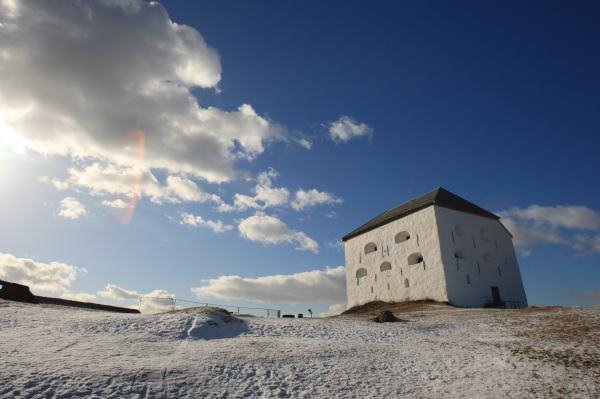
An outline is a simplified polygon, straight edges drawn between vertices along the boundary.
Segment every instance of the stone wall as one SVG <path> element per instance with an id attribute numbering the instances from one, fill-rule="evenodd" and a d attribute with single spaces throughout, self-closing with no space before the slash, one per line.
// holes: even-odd
<path id="1" fill-rule="evenodd" d="M 345 244 L 348 308 L 379 300 L 388 302 L 393 301 L 397 302 L 429 299 L 442 302 L 447 301 L 444 273 L 440 252 L 435 214 L 433 207 L 428 207 L 346 241 Z M 365 254 L 365 246 L 374 244 L 378 250 Z M 410 256 L 423 258 L 423 262 L 409 262 Z M 411 237 L 406 239 L 405 233 Z"/>

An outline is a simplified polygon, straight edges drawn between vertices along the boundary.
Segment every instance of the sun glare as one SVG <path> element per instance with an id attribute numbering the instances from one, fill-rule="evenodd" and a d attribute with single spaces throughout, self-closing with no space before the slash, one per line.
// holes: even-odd
<path id="1" fill-rule="evenodd" d="M 134 161 L 134 166 L 133 168 L 135 172 L 132 178 L 131 185 L 131 190 L 127 204 L 125 208 L 121 210 L 115 211 L 117 219 L 123 224 L 125 225 L 129 224 L 133 217 L 140 194 L 141 184 L 144 172 L 145 134 L 140 130 L 132 130 L 123 138 L 124 150 L 125 152 L 132 153 Z"/>

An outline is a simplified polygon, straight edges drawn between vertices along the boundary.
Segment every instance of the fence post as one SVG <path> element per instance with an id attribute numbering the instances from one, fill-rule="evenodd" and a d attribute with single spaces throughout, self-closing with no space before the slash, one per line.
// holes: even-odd
<path id="1" fill-rule="evenodd" d="M 176 298 L 172 298 L 172 309 L 173 311 L 176 310 Z"/>
<path id="2" fill-rule="evenodd" d="M 237 313 L 239 316 L 240 312 L 240 307 L 237 307 Z"/>

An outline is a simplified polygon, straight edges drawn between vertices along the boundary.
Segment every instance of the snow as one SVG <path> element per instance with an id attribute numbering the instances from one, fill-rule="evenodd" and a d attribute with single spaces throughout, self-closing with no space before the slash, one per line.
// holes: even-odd
<path id="1" fill-rule="evenodd" d="M 153 315 L 119 314 L 54 306 L 41 306 L 0 300 L 0 397 L 126 397 L 385 397 L 396 396 L 419 397 L 592 397 L 600 395 L 599 309 L 557 309 L 549 311 L 462 309 L 436 306 L 397 315 L 406 323 L 376 323 L 361 317 L 283 319 L 230 316 L 214 308 L 196 309 Z"/>

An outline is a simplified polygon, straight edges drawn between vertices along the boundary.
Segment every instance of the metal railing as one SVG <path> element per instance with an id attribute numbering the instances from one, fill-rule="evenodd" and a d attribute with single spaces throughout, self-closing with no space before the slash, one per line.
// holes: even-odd
<path id="1" fill-rule="evenodd" d="M 152 297 L 144 296 L 139 299 L 139 309 L 141 313 L 144 308 L 149 308 L 151 313 L 177 310 L 196 307 L 209 307 L 207 306 L 223 308 L 237 315 L 244 315 L 264 317 L 281 317 L 281 310 L 277 309 L 231 305 L 216 304 L 210 303 L 177 298 L 173 297 Z M 143 301 L 150 301 L 150 305 L 145 305 Z"/>

